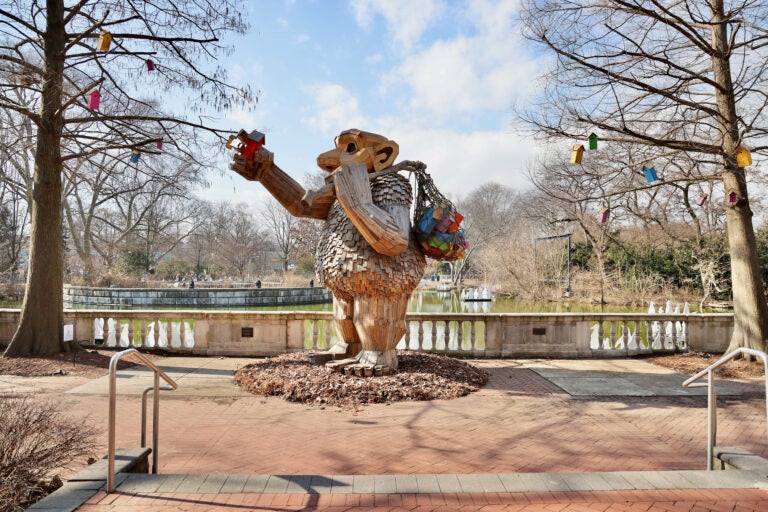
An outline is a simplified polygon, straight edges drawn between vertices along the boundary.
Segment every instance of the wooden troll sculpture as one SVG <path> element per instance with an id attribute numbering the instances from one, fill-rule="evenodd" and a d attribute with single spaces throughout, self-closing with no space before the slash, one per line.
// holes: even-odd
<path id="1" fill-rule="evenodd" d="M 395 347 L 406 331 L 405 318 L 409 297 L 423 276 L 426 261 L 412 233 L 410 222 L 412 191 L 408 179 L 398 174 L 397 170 L 424 169 L 424 163 L 406 161 L 393 165 L 400 149 L 395 142 L 377 134 L 351 129 L 341 133 L 335 140 L 335 148 L 318 156 L 318 167 L 330 173 L 327 186 L 315 191 L 307 191 L 274 163 L 272 154 L 263 147 L 263 135 L 257 132 L 239 134 L 240 142 L 230 168 L 250 181 L 259 181 L 292 215 L 326 220 L 316 252 L 316 270 L 318 281 L 333 293 L 334 321 L 342 341 L 330 349 L 328 353 L 352 355 L 359 364 L 372 368 L 378 366 L 397 369 L 397 357 Z"/>

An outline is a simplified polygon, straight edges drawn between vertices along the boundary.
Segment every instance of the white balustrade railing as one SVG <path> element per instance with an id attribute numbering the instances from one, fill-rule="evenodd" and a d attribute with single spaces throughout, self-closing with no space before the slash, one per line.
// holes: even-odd
<path id="1" fill-rule="evenodd" d="M 407 332 L 397 348 L 473 357 L 614 357 L 690 349 L 711 352 L 724 352 L 733 329 L 733 314 L 674 314 L 654 313 L 640 314 L 608 313 L 600 314 L 578 313 L 549 314 L 411 313 L 406 318 Z M 73 332 L 73 341 L 85 346 L 112 348 L 142 348 L 208 355 L 266 356 L 304 349 L 324 349 L 332 346 L 336 336 L 331 312 L 271 312 L 196 310 L 65 310 L 64 317 L 68 332 Z M 19 316 L 19 310 L 0 309 L 0 345 L 11 338 Z"/>

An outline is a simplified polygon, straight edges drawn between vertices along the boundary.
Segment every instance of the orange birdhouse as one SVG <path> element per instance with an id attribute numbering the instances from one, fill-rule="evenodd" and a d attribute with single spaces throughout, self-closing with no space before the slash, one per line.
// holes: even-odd
<path id="1" fill-rule="evenodd" d="M 104 52 L 108 52 L 112 41 L 112 36 L 109 32 L 105 31 L 106 32 L 101 32 L 97 41 L 97 49 Z"/>
<path id="2" fill-rule="evenodd" d="M 575 163 L 576 164 L 581 163 L 583 155 L 585 149 L 582 144 L 575 144 L 572 149 L 571 159 L 571 163 Z"/>
<path id="3" fill-rule="evenodd" d="M 744 146 L 739 146 L 736 151 L 737 163 L 739 167 L 746 167 L 752 165 L 752 161 L 751 154 L 748 148 Z"/>

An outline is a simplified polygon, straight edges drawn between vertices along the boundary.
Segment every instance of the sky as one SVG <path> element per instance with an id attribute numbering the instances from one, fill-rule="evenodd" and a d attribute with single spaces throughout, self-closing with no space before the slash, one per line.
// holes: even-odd
<path id="1" fill-rule="evenodd" d="M 544 64 L 522 38 L 516 22 L 519 0 L 262 0 L 249 2 L 250 32 L 231 39 L 237 51 L 224 62 L 234 84 L 248 83 L 260 96 L 254 111 L 227 112 L 223 125 L 248 130 L 258 129 L 266 134 L 266 147 L 275 154 L 275 163 L 298 180 L 317 169 L 316 156 L 332 148 L 334 137 L 343 130 L 355 128 L 384 135 L 400 144 L 399 160 L 423 160 L 439 189 L 451 199 L 459 199 L 484 183 L 497 182 L 518 190 L 529 188 L 526 167 L 536 148 L 513 115 L 513 105 L 523 105 L 534 91 Z M 247 182 L 231 171 L 211 178 L 212 188 L 201 195 L 209 199 L 248 203 L 261 201 L 267 196 L 259 184 Z"/>

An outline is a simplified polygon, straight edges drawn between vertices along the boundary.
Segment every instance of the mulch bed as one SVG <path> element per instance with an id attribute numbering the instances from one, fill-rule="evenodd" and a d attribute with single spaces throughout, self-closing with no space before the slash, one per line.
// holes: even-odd
<path id="1" fill-rule="evenodd" d="M 701 352 L 688 352 L 686 353 L 644 357 L 645 361 L 674 370 L 687 375 L 694 375 L 714 363 L 720 358 L 722 354 L 712 354 Z M 744 379 L 764 376 L 765 370 L 762 360 L 752 361 L 737 358 L 728 362 L 714 371 L 715 375 L 722 378 L 737 379 Z"/>
<path id="2" fill-rule="evenodd" d="M 106 375 L 108 371 L 110 358 L 114 355 L 115 351 L 99 350 L 81 350 L 73 352 L 59 354 L 54 356 L 18 357 L 8 357 L 0 356 L 0 375 L 8 375 L 32 377 L 59 375 L 74 375 L 94 378 Z M 131 354 L 118 361 L 118 369 L 130 368 L 137 363 Z"/>
<path id="3" fill-rule="evenodd" d="M 465 361 L 444 356 L 408 351 L 399 351 L 397 372 L 391 375 L 374 377 L 360 377 L 334 372 L 322 365 L 308 364 L 306 352 L 286 354 L 262 360 L 239 369 L 235 376 L 235 382 L 244 390 L 257 395 L 268 396 L 277 396 L 289 401 L 307 404 L 354 409 L 366 404 L 385 403 L 413 400 L 453 399 L 464 396 L 481 388 L 488 380 L 488 372 Z"/>

